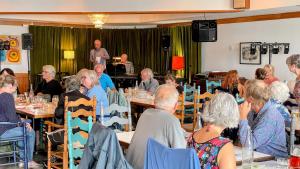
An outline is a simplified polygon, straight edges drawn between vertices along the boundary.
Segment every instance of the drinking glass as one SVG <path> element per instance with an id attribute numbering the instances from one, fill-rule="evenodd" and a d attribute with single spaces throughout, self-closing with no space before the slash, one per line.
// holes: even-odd
<path id="1" fill-rule="evenodd" d="M 59 99 L 59 96 L 58 95 L 54 95 L 52 98 L 52 104 L 56 107 L 57 107 Z"/>

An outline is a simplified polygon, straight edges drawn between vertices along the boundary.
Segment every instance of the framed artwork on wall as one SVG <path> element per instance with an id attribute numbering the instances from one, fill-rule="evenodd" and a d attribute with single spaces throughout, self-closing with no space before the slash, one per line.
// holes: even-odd
<path id="1" fill-rule="evenodd" d="M 246 64 L 257 65 L 261 65 L 261 58 L 260 47 L 261 42 L 241 42 L 240 45 L 240 64 Z"/>

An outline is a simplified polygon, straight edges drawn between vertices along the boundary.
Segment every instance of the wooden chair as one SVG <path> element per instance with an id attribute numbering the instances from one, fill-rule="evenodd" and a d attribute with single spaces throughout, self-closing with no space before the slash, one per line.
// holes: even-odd
<path id="1" fill-rule="evenodd" d="M 51 132 L 53 128 L 64 129 L 64 144 L 59 146 L 57 151 L 51 151 L 51 143 L 48 139 L 48 161 L 47 163 L 48 169 L 54 168 L 57 169 L 68 169 L 68 168 L 72 169 L 77 167 L 74 163 L 74 158 L 81 157 L 83 153 L 83 146 L 86 142 L 88 137 L 88 132 L 92 129 L 92 124 L 96 122 L 96 98 L 90 99 L 92 100 L 88 100 L 81 98 L 75 101 L 68 101 L 68 97 L 66 95 L 65 100 L 65 120 L 64 125 L 59 125 L 49 121 L 44 122 L 48 125 L 48 132 Z M 87 106 L 88 107 L 92 107 L 90 111 L 83 109 L 78 109 L 73 112 L 72 108 L 79 107 L 79 105 Z M 62 160 L 62 163 L 52 162 L 51 161 L 52 156 Z M 74 129 L 79 131 L 74 133 Z"/>
<path id="2" fill-rule="evenodd" d="M 181 125 L 185 124 L 184 123 L 185 111 L 184 101 L 185 103 L 185 96 L 184 94 L 180 94 L 178 98 L 178 104 L 176 110 L 175 115 L 180 121 Z"/>
<path id="3" fill-rule="evenodd" d="M 201 109 L 202 111 L 204 107 L 214 95 L 208 92 L 204 93 L 205 94 L 200 94 L 200 90 L 198 90 L 195 94 L 194 101 L 194 105 L 193 122 L 193 130 L 195 130 L 197 123 L 197 128 L 201 128 L 202 127 L 201 118 Z"/>
<path id="4" fill-rule="evenodd" d="M 115 103 L 110 105 L 106 111 L 110 113 L 111 114 L 120 114 L 110 118 L 108 121 L 104 121 L 104 110 L 102 107 L 101 110 L 102 110 L 100 116 L 101 114 L 101 124 L 107 127 L 111 126 L 115 123 L 117 123 L 120 125 L 124 126 L 125 131 L 132 131 L 132 124 L 131 109 L 130 100 L 127 100 L 127 106 L 121 106 Z M 121 130 L 115 129 L 116 132 L 122 132 Z M 125 114 L 126 112 L 127 114 L 127 115 Z"/>
<path id="5" fill-rule="evenodd" d="M 214 94 L 215 87 L 216 88 L 221 86 L 221 80 L 213 81 L 206 80 L 206 92 L 208 92 Z"/>

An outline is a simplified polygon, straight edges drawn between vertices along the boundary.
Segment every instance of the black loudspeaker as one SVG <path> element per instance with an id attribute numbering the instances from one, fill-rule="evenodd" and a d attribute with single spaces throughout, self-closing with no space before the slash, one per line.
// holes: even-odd
<path id="1" fill-rule="evenodd" d="M 29 50 L 33 48 L 32 36 L 33 35 L 29 33 L 25 33 L 23 34 L 22 35 L 22 49 L 25 50 Z"/>
<path id="2" fill-rule="evenodd" d="M 213 42 L 217 41 L 217 24 L 216 20 L 196 20 L 192 22 L 192 40 L 195 42 Z"/>
<path id="3" fill-rule="evenodd" d="M 162 46 L 165 50 L 166 49 L 170 47 L 170 36 L 168 35 L 163 35 L 162 38 Z"/>

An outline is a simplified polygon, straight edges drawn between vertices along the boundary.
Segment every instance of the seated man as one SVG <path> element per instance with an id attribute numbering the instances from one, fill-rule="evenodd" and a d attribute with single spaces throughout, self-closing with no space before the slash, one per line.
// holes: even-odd
<path id="1" fill-rule="evenodd" d="M 35 95 L 38 94 L 50 94 L 52 99 L 53 94 L 54 95 L 60 95 L 62 92 L 62 88 L 60 84 L 57 80 L 54 79 L 56 74 L 55 68 L 51 65 L 44 65 L 42 69 L 42 77 L 43 81 L 39 84 L 38 84 L 37 88 L 34 93 Z"/>
<path id="2" fill-rule="evenodd" d="M 186 143 L 183 129 L 181 127 L 179 121 L 173 114 L 176 110 L 178 99 L 178 93 L 175 87 L 171 85 L 165 84 L 159 87 L 155 95 L 155 101 L 154 99 L 155 108 L 148 109 L 143 112 L 139 120 L 133 137 L 129 146 L 127 155 L 127 159 L 132 166 L 136 169 L 142 169 L 144 162 L 144 155 L 146 150 L 147 140 L 150 138 L 152 138 L 164 145 L 171 148 L 186 148 Z"/>
<path id="3" fill-rule="evenodd" d="M 124 64 L 126 69 L 126 73 L 129 74 L 131 73 L 132 75 L 134 72 L 134 68 L 133 63 L 127 60 L 128 59 L 128 55 L 124 53 L 124 54 L 121 55 L 121 64 Z"/>
<path id="4" fill-rule="evenodd" d="M 245 97 L 246 101 L 241 105 L 240 110 L 240 116 L 239 131 L 240 141 L 242 145 L 247 145 L 248 126 L 250 126 L 252 133 L 252 137 L 253 149 L 259 152 L 271 155 L 277 157 L 287 157 L 288 153 L 287 152 L 286 140 L 285 127 L 284 119 L 276 107 L 276 106 L 270 99 L 270 93 L 266 84 L 261 80 L 248 80 L 245 85 Z"/>
<path id="5" fill-rule="evenodd" d="M 94 68 L 95 72 L 96 72 L 99 79 L 99 82 L 104 91 L 107 91 L 107 88 L 110 88 L 110 90 L 115 90 L 115 86 L 110 77 L 110 76 L 104 73 L 103 72 L 105 68 L 105 65 L 100 64 L 96 64 Z"/>
<path id="6" fill-rule="evenodd" d="M 154 94 L 159 85 L 158 81 L 157 80 L 153 78 L 153 73 L 151 69 L 150 68 L 146 68 L 141 71 L 141 78 L 142 80 L 139 86 L 139 89 L 141 89 L 145 90 L 151 94 L 152 95 Z"/>

